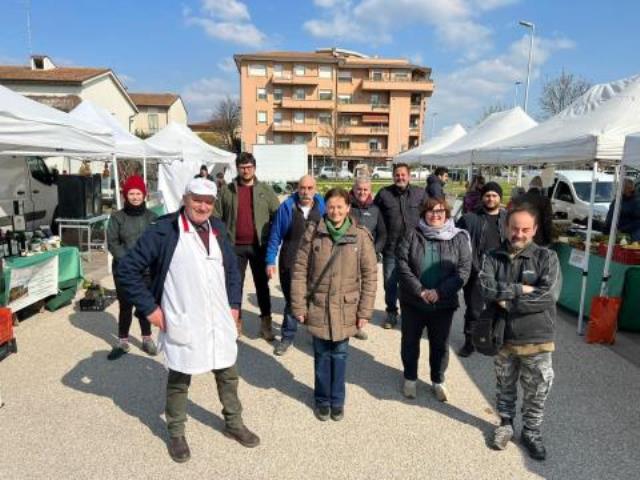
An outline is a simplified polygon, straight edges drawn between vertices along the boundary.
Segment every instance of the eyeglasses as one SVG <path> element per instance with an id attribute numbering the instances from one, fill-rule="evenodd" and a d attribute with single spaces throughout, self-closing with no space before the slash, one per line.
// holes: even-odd
<path id="1" fill-rule="evenodd" d="M 432 209 L 434 210 L 429 210 L 425 213 L 432 215 L 443 215 L 447 212 L 446 211 L 445 209 Z"/>

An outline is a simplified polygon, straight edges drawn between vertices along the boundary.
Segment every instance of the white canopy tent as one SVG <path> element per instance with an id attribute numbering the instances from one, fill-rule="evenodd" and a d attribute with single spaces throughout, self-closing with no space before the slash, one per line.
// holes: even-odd
<path id="1" fill-rule="evenodd" d="M 495 113 L 490 115 L 465 135 L 445 148 L 428 156 L 426 160 L 430 164 L 442 166 L 470 166 L 477 163 L 476 154 L 477 150 L 504 139 L 528 130 L 536 126 L 537 122 L 530 117 L 518 106 L 509 110 Z"/>
<path id="2" fill-rule="evenodd" d="M 68 114 L 29 99 L 0 85 L 0 154 L 7 155 L 76 156 L 108 157 L 114 149 L 114 141 L 110 130 L 73 117 Z"/>
<path id="3" fill-rule="evenodd" d="M 163 194 L 165 205 L 168 211 L 174 211 L 178 209 L 186 186 L 189 180 L 197 174 L 201 165 L 206 164 L 211 172 L 213 168 L 226 170 L 228 179 L 235 175 L 235 154 L 231 153 L 208 144 L 186 126 L 172 122 L 152 137 L 147 140 L 149 144 L 155 147 L 179 151 L 182 161 L 160 164 L 158 179 L 158 188 Z"/>
<path id="4" fill-rule="evenodd" d="M 394 159 L 394 163 L 406 163 L 410 165 L 415 164 L 425 163 L 425 157 L 444 149 L 467 134 L 467 132 L 462 125 L 457 124 L 443 128 L 437 135 L 421 145 L 397 155 Z"/>

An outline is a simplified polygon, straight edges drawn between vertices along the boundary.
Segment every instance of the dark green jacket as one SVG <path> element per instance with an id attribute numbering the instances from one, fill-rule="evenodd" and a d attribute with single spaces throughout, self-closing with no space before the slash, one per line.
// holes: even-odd
<path id="1" fill-rule="evenodd" d="M 136 216 L 128 215 L 122 210 L 118 210 L 110 216 L 107 232 L 107 238 L 108 250 L 113 255 L 114 264 L 123 258 L 129 249 L 131 249 L 150 223 L 156 219 L 157 215 L 148 208 L 142 215 Z"/>
<path id="2" fill-rule="evenodd" d="M 272 219 L 281 204 L 273 190 L 268 184 L 260 182 L 256 179 L 254 184 L 253 193 L 253 204 L 254 222 L 257 232 L 259 246 L 266 246 L 269 236 L 269 230 Z M 216 201 L 214 216 L 220 218 L 224 223 L 227 229 L 229 237 L 232 243 L 235 244 L 238 201 L 237 178 L 233 182 L 221 188 Z"/>

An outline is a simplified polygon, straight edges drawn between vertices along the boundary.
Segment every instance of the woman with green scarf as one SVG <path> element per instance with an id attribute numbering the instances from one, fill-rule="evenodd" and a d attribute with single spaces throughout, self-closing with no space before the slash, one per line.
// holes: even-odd
<path id="1" fill-rule="evenodd" d="M 301 323 L 305 323 L 313 338 L 315 375 L 314 414 L 321 422 L 330 419 L 338 421 L 343 418 L 346 392 L 345 383 L 348 340 L 371 319 L 377 287 L 377 264 L 374 244 L 370 233 L 365 227 L 356 225 L 349 217 L 350 201 L 348 192 L 341 188 L 332 188 L 325 194 L 326 214 L 319 223 L 309 223 L 303 237 L 293 270 L 291 290 L 292 313 Z"/>

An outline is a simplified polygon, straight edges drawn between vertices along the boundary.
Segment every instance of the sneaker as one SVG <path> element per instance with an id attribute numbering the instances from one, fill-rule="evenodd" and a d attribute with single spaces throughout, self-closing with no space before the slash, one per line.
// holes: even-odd
<path id="1" fill-rule="evenodd" d="M 405 380 L 404 381 L 402 392 L 405 397 L 409 399 L 415 399 L 417 395 L 417 381 Z"/>
<path id="2" fill-rule="evenodd" d="M 244 424 L 241 428 L 231 429 L 227 427 L 224 431 L 224 435 L 230 438 L 235 440 L 243 446 L 248 448 L 252 448 L 257 447 L 260 443 L 260 439 L 257 435 L 250 431 Z"/>
<path id="3" fill-rule="evenodd" d="M 523 428 L 521 436 L 522 443 L 526 448 L 531 458 L 542 461 L 546 459 L 546 450 L 544 446 L 540 432 Z"/>
<path id="4" fill-rule="evenodd" d="M 157 347 L 153 339 L 149 338 L 144 340 L 143 339 L 142 350 L 150 356 L 156 356 L 158 352 Z"/>
<path id="5" fill-rule="evenodd" d="M 447 402 L 449 394 L 447 388 L 446 388 L 444 383 L 433 383 L 433 387 L 434 393 L 437 399 L 441 402 Z"/>
<path id="6" fill-rule="evenodd" d="M 458 356 L 461 357 L 465 358 L 470 356 L 474 353 L 475 349 L 475 348 L 471 340 L 472 339 L 466 339 L 464 344 L 460 349 L 458 352 Z"/>
<path id="7" fill-rule="evenodd" d="M 325 421 L 329 420 L 331 414 L 331 410 L 329 406 L 320 406 L 314 408 L 314 414 L 317 419 L 324 422 Z"/>
<path id="8" fill-rule="evenodd" d="M 108 354 L 107 359 L 110 360 L 116 360 L 130 352 L 130 347 L 128 343 L 120 342 L 118 345 L 114 346 L 110 353 Z"/>
<path id="9" fill-rule="evenodd" d="M 357 333 L 353 336 L 357 339 L 362 340 L 367 340 L 368 338 L 368 334 L 363 330 L 362 329 L 358 329 Z"/>
<path id="10" fill-rule="evenodd" d="M 171 437 L 169 442 L 168 449 L 170 456 L 175 462 L 180 463 L 184 463 L 190 459 L 190 450 L 186 440 L 185 436 L 181 436 L 177 437 Z"/>
<path id="11" fill-rule="evenodd" d="M 398 321 L 398 316 L 397 312 L 387 312 L 387 316 L 384 325 L 383 323 L 383 328 L 386 329 L 391 329 L 395 327 L 397 325 Z"/>
<path id="12" fill-rule="evenodd" d="M 289 341 L 284 340 L 286 341 L 280 341 L 276 346 L 274 349 L 274 355 L 277 356 L 283 356 L 291 346 L 293 342 Z"/>
<path id="13" fill-rule="evenodd" d="M 494 434 L 492 446 L 498 450 L 504 450 L 511 439 L 512 439 L 514 432 L 512 424 L 508 420 L 503 420 L 502 424 L 494 430 Z"/>
<path id="14" fill-rule="evenodd" d="M 344 417 L 344 407 L 331 407 L 330 412 L 330 416 L 332 420 L 337 421 L 341 421 Z"/>

